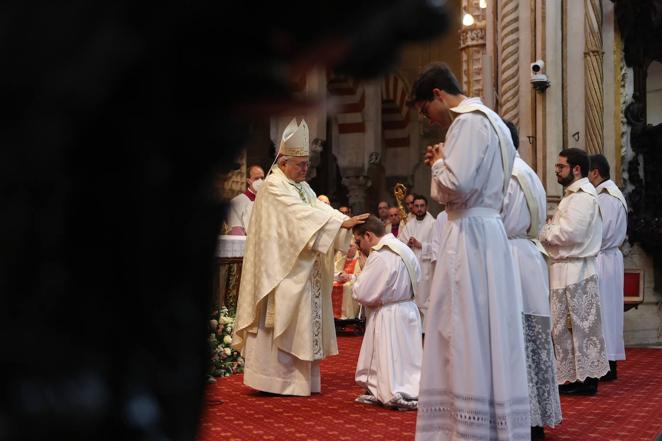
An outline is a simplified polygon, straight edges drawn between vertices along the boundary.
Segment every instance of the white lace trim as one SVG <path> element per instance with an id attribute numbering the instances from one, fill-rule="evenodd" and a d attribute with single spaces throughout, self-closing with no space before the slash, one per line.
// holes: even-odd
<path id="1" fill-rule="evenodd" d="M 417 421 L 417 432 L 422 433 L 444 432 L 452 435 L 453 440 L 530 440 L 529 397 L 517 397 L 507 401 L 500 402 L 484 397 L 458 395 L 446 390 L 437 389 L 433 390 L 422 391 L 419 399 Z"/>
<path id="2" fill-rule="evenodd" d="M 551 289 L 552 335 L 557 365 L 557 383 L 562 384 L 567 382 L 584 381 L 587 377 L 598 378 L 609 372 L 609 368 L 602 331 L 600 305 L 597 274 L 563 289 Z"/>
<path id="3" fill-rule="evenodd" d="M 560 401 L 556 377 L 556 370 L 551 333 L 551 318 L 546 316 L 524 314 L 524 327 L 529 395 L 531 410 L 531 426 L 555 426 L 562 420 Z"/>

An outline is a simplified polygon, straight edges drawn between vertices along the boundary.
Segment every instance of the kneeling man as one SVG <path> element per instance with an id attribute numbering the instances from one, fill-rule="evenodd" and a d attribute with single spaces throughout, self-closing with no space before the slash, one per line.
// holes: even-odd
<path id="1" fill-rule="evenodd" d="M 414 302 L 416 286 L 421 276 L 421 270 L 413 251 L 392 234 L 385 234 L 384 224 L 376 217 L 371 215 L 366 222 L 353 228 L 354 238 L 361 252 L 368 256 L 364 267 L 353 286 L 353 297 L 364 306 L 367 321 L 365 333 L 358 361 L 355 379 L 357 383 L 365 388 L 366 394 L 358 397 L 356 401 L 374 404 L 380 403 L 387 407 L 405 410 L 417 408 L 422 357 L 422 326 L 418 308 Z"/>

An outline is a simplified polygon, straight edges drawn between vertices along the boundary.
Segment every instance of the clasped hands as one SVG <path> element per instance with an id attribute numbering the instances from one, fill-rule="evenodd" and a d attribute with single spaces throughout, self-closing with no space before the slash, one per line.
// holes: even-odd
<path id="1" fill-rule="evenodd" d="M 410 237 L 407 243 L 407 245 L 411 248 L 422 248 L 422 244 L 414 237 Z"/>
<path id="2" fill-rule="evenodd" d="M 444 159 L 444 155 L 443 151 L 444 143 L 438 143 L 433 145 L 429 145 L 426 150 L 424 157 L 424 163 L 431 167 L 436 161 L 440 159 Z"/>

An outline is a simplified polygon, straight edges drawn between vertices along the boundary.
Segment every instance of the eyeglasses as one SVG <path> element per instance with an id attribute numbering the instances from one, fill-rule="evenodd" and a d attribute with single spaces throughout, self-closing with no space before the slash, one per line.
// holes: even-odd
<path id="1" fill-rule="evenodd" d="M 422 104 L 419 110 L 419 114 L 423 116 L 424 117 L 429 119 L 429 110 L 428 108 L 431 101 L 425 101 L 423 105 Z"/>
<path id="2" fill-rule="evenodd" d="M 556 170 L 561 170 L 567 167 L 571 167 L 567 164 L 562 164 L 558 163 L 554 165 Z"/>

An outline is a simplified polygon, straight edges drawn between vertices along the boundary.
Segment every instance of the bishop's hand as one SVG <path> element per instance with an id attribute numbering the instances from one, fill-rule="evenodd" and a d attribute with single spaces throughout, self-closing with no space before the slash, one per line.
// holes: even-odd
<path id="1" fill-rule="evenodd" d="M 431 145 L 427 147 L 426 152 L 424 156 L 424 163 L 430 167 L 438 160 L 444 158 L 443 149 L 444 143 L 436 143 L 438 144 Z"/>
<path id="2" fill-rule="evenodd" d="M 370 213 L 365 213 L 363 214 L 351 217 L 343 222 L 341 226 L 342 228 L 349 229 L 353 228 L 356 225 L 364 223 L 366 219 L 370 216 Z"/>

